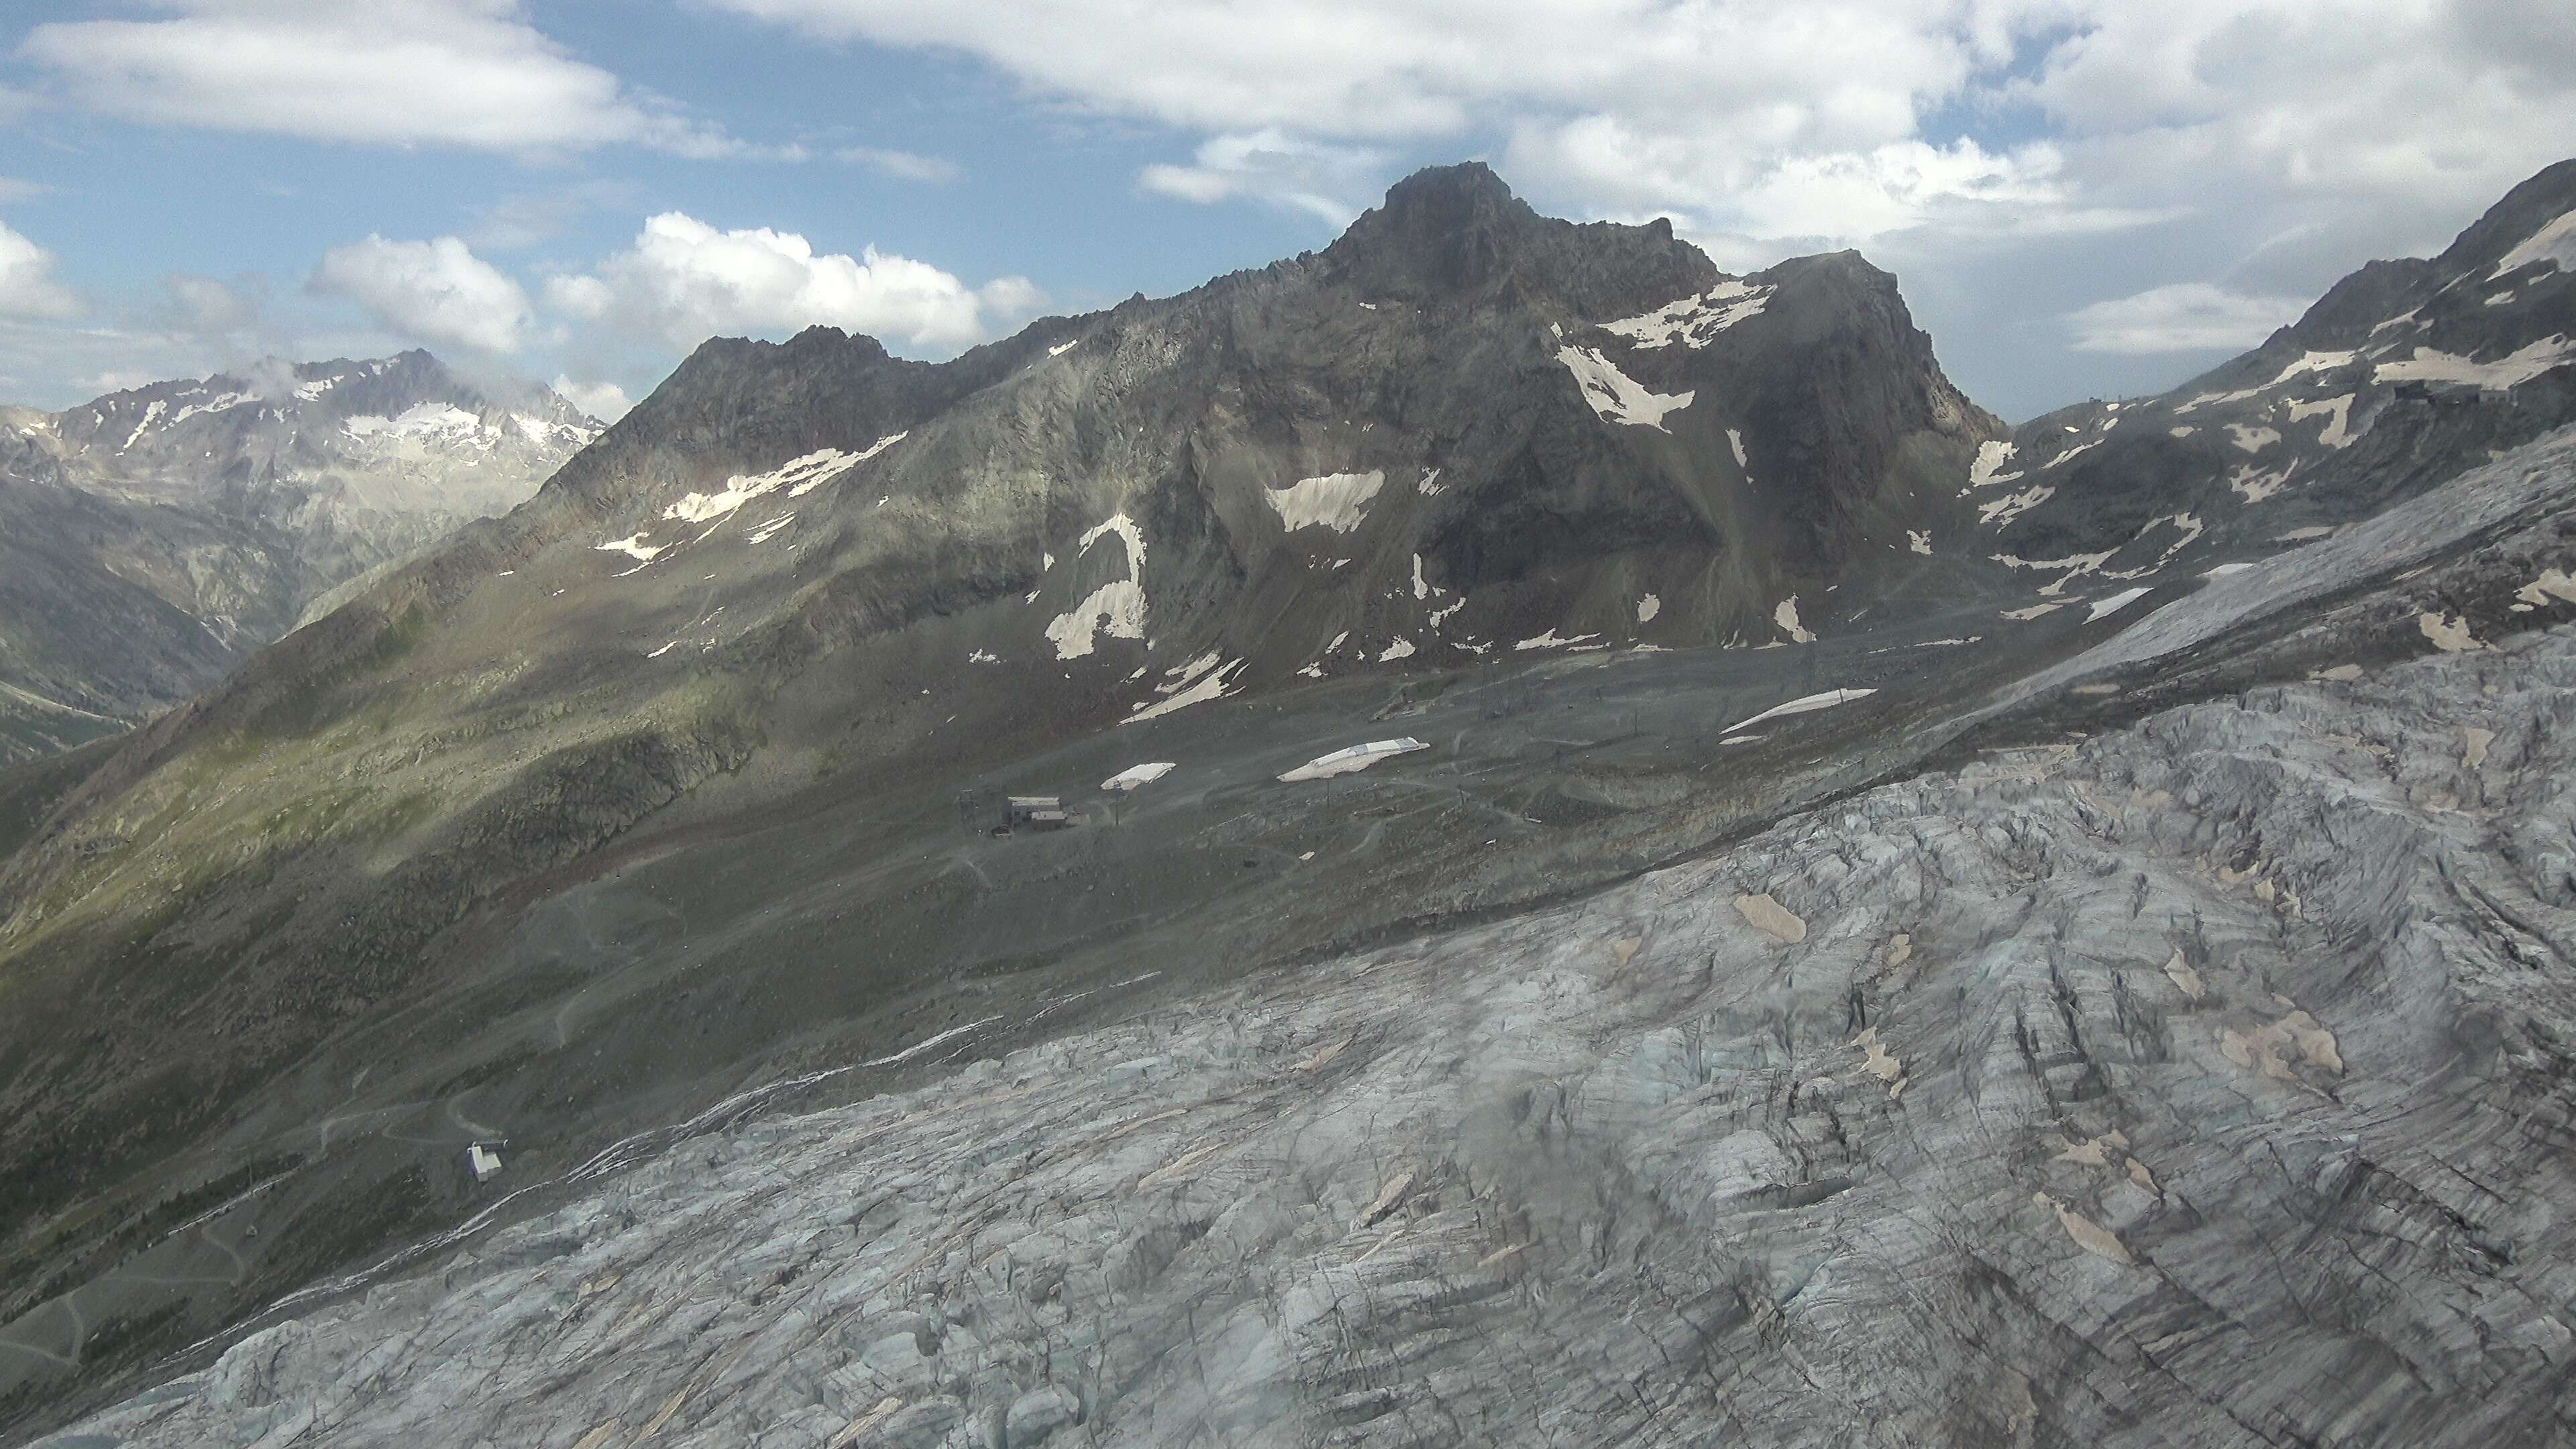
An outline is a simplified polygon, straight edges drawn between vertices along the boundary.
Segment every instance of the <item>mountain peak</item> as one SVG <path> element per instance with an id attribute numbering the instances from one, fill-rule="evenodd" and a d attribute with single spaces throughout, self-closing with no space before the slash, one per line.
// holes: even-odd
<path id="1" fill-rule="evenodd" d="M 1363 271 L 1390 270 L 1417 284 L 1447 291 L 1475 289 L 1506 269 L 1516 241 L 1541 226 L 1541 218 L 1484 163 L 1470 162 L 1421 170 L 1391 186 L 1381 206 L 1362 215 L 1326 253 L 1328 260 Z"/>
<path id="2" fill-rule="evenodd" d="M 1523 216 L 1535 215 L 1525 203 L 1520 202 L 1507 183 L 1484 162 L 1472 160 L 1448 165 L 1425 167 L 1391 185 L 1380 210 L 1391 216 L 1410 216 L 1436 219 L 1443 215 L 1461 216 L 1477 210 L 1494 211 L 1516 208 Z"/>

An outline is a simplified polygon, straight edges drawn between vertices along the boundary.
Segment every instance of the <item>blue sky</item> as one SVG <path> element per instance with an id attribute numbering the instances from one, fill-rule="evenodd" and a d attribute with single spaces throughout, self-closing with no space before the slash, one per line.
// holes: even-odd
<path id="1" fill-rule="evenodd" d="M 2104 0 L 1374 0 L 1000 0 L 932 7 L 893 0 L 72 0 L 0 0 L 0 400 L 60 407 L 117 386 L 280 356 L 368 355 L 423 344 L 465 367 L 555 380 L 603 414 L 646 392 L 706 334 L 783 335 L 815 321 L 873 332 L 902 354 L 938 358 L 1046 312 L 1086 310 L 1322 245 L 1392 180 L 1421 165 L 1481 157 L 1545 212 L 1633 221 L 1663 214 L 1731 270 L 1852 245 L 1894 271 L 1957 381 L 2011 419 L 2084 397 L 2158 390 L 2254 342 L 2363 259 L 2435 249 L 2515 180 L 2576 150 L 2576 41 L 2540 7 L 2500 0 L 2173 0 L 2153 8 Z"/>

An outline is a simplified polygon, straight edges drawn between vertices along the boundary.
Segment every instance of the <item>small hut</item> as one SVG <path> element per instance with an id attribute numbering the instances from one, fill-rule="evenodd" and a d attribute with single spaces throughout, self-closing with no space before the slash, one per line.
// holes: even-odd
<path id="1" fill-rule="evenodd" d="M 1007 834 L 1022 830 L 1041 831 L 1066 829 L 1083 823 L 1085 817 L 1078 812 L 1066 811 L 1060 796 L 1027 796 L 1013 795 L 1005 797 L 1002 819 L 998 834 Z"/>

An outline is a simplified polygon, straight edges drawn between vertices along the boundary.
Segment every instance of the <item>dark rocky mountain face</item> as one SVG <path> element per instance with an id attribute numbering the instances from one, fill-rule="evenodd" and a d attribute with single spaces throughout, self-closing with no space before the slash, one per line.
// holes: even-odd
<path id="1" fill-rule="evenodd" d="M 2138 578 L 2314 538 L 2576 419 L 2576 181 L 2576 161 L 2549 167 L 2511 192 L 2437 258 L 2374 262 L 2342 281 L 2301 318 L 2253 351 L 2155 399 L 2080 404 L 2031 421 L 1983 454 L 1966 491 L 1985 523 L 1979 547 L 2023 561 L 2028 581 L 2057 591 Z"/>
<path id="2" fill-rule="evenodd" d="M 1198 1387 L 1220 1415 L 1421 1435 L 1443 1405 L 1369 1391 L 1378 1359 L 1464 1372 L 1563 1360 L 1614 1321 L 1663 1325 L 1581 1372 L 1626 1385 L 1652 1357 L 1686 1388 L 1793 1331 L 1861 1381 L 1888 1351 L 1801 1286 L 1843 1273 L 1944 1344 L 2081 1342 L 1990 1403 L 1926 1367 L 1899 1437 L 2110 1436 L 2177 1411 L 2318 1438 L 2305 1387 L 2176 1382 L 2136 1349 L 2291 1311 L 2214 1221 L 2313 1222 L 2319 1192 L 2222 1170 L 2248 1101 L 2227 1060 L 2285 1116 L 2350 1083 L 2304 1036 L 2499 1041 L 2487 995 L 2385 997 L 2315 966 L 2326 933 L 2382 932 L 2448 823 L 2389 836 L 2366 889 L 2328 886 L 2335 851 L 2262 836 L 2293 816 L 2482 800 L 2454 757 L 2410 756 L 2389 790 L 2286 786 L 2261 823 L 2222 812 L 2279 752 L 2193 702 L 2483 646 L 2570 617 L 2576 481 L 2563 435 L 2461 475 L 2513 435 L 2489 402 L 2369 415 L 2302 359 L 2336 349 L 2379 300 L 2164 399 L 2005 430 L 1948 386 L 1887 276 L 1844 254 L 1730 278 L 1663 230 L 1544 220 L 1474 166 L 1423 173 L 1326 250 L 923 365 L 822 329 L 779 345 L 714 341 L 508 517 L 474 523 L 134 734 L 0 777 L 0 1220 L 23 1223 L 0 1262 L 1 1389 L 52 1415 L 335 1268 L 443 1254 L 473 1303 L 649 1243 L 762 1270 L 705 1322 L 766 1332 L 831 1394 L 744 1410 L 853 1444 L 901 1410 L 907 1442 L 1044 1432 L 1024 1369 L 1064 1336 L 967 1299 L 968 1204 L 1145 1200 L 1049 1216 L 1028 1262 L 1099 1308 L 1081 1344 L 1169 1345 L 1205 1238 L 1238 1264 L 1383 1259 L 1355 1360 L 1300 1336 L 1252 1388 Z M 808 1220 L 825 1208 L 723 1163 L 812 1145 L 745 1115 L 904 1088 L 947 1128 L 899 1138 L 932 1156 L 1022 1143 L 977 1112 L 1028 1074 L 946 1064 L 1051 1046 L 1071 1097 L 1099 1104 L 1115 1170 L 878 1165 L 905 1207 L 842 1214 L 888 1274 L 825 1277 L 795 1249 L 628 1222 L 636 1162 L 693 1163 Z M 2089 473 L 2156 436 L 2266 464 L 2313 447 L 2335 536 L 2295 548 L 2225 471 Z M 169 1436 L 322 1404 L 356 1363 L 267 1340 L 166 1421 Z M 736 1428 L 657 1365 L 715 1361 L 665 1344 L 622 1357 L 658 1387 L 639 1418 L 588 1387 L 537 1413 L 567 1441 L 681 1415 L 716 1439 Z M 769 1308 L 918 1325 L 929 1378 L 867 1378 Z M 1392 1111 L 1412 1169 L 1386 1177 L 1288 1103 L 1345 1058 L 1411 1065 L 1329 1089 L 1336 1121 Z M 1535 1338 L 1404 1308 L 1507 1299 L 1520 1260 L 1600 1314 Z M 2435 351 L 2331 364 L 2486 365 L 2543 339 L 2470 338 L 2564 279 L 2524 265 L 2509 300 L 2426 330 Z M 1246 1159 L 1312 1165 L 1313 1194 L 1194 1192 L 1196 1155 L 1254 1141 Z M 1939 1217 L 1918 1272 L 1833 1257 L 1903 1200 Z M 2459 1200 L 2407 1143 L 2371 1159 L 2411 1233 Z M 2456 669 L 2409 674 L 2370 726 L 2469 717 Z M 1002 794 L 1061 795 L 1078 828 L 995 835 Z M 2442 1381 L 2516 1385 L 2495 1423 L 2527 1424 L 2532 1373 L 2444 1360 Z M 2484 266 L 2554 242 L 2526 187 Z M 2542 868 L 2501 908 L 2545 937 L 2565 901 Z M 2415 1292 L 2466 1291 L 2444 1249 L 2378 1270 Z M 2123 1297 L 2104 1278 L 2190 1240 L 2190 1270 Z M 535 1334 L 476 1360 L 587 1365 L 593 1347 Z M 1279 1013 L 1317 969 L 1401 984 Z M 1064 1412 L 1187 1395 L 1142 1367 Z M 1298 768 L 1354 743 L 1419 742 L 1348 778 Z M 2460 1098 L 2480 1123 L 2547 1085 L 2529 1074 Z M 1265 1277 L 1228 1281 L 1227 1313 L 1286 1319 Z M 601 1324 L 675 1308 L 657 1268 Z M 2497 777 L 2498 801 L 2547 796 L 2537 753 Z M 1162 1090 L 1194 1094 L 1151 1135 L 1126 1110 Z M 2411 437 L 2395 484 L 2345 459 Z M 504 1176 L 477 1184 L 456 1163 L 503 1138 Z M 395 1400 L 457 1387 L 405 1360 Z M 494 1216 L 559 1208 L 549 1227 L 490 1236 Z M 2301 1355 L 2328 1382 L 2377 1348 Z M 1845 1443 L 1870 1431 L 1847 1415 L 1801 1420 Z M 2154 961 L 2121 945 L 2154 907 Z M 819 1306 L 795 1282 L 860 1285 Z M 617 1294 L 622 1266 L 566 1291 Z M 2279 729 L 2332 707 L 2311 689 Z"/>
<path id="3" fill-rule="evenodd" d="M 1183 670 L 1211 652 L 1226 693 L 1403 658 L 1448 662 L 1564 641 L 1760 642 L 1797 638 L 1825 587 L 1884 591 L 1914 536 L 1957 533 L 1970 517 L 1943 481 L 2000 429 L 1947 384 L 1887 277 L 1852 256 L 1804 259 L 1747 279 L 1726 278 L 1663 228 L 1578 227 L 1538 217 L 1480 166 L 1418 175 L 1323 253 L 1222 280 L 1187 296 L 1040 327 L 939 369 L 890 360 L 871 341 L 813 332 L 781 348 L 711 343 L 619 431 L 650 466 L 601 460 L 560 485 L 586 533 L 561 512 L 516 532 L 512 557 L 578 542 L 581 568 L 532 557 L 518 589 L 567 588 L 566 612 L 616 605 L 640 629 L 608 647 L 646 652 L 685 635 L 700 652 L 781 631 L 847 642 L 927 614 L 950 619 L 1002 675 L 1045 680 L 1080 710 L 1104 687 L 1128 713 L 1160 705 Z M 689 633 L 720 602 L 723 624 Z"/>
<path id="4" fill-rule="evenodd" d="M 8 506 L 6 604 L 0 606 L 0 762 L 28 758 L 111 732 L 208 687 L 255 649 L 285 634 L 336 586 L 428 545 L 471 519 L 507 512 L 600 430 L 542 386 L 471 386 L 424 352 L 381 360 L 262 364 L 246 375 L 166 382 L 114 394 L 58 413 L 0 410 L 0 492 Z"/>

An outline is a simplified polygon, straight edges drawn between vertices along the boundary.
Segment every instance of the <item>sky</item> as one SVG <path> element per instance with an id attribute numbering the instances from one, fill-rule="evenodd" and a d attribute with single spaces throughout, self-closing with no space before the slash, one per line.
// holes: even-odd
<path id="1" fill-rule="evenodd" d="M 1424 165 L 1484 159 L 1541 212 L 1584 220 L 1665 218 L 1731 272 L 1853 246 L 1893 273 L 1955 382 L 2014 422 L 2077 400 L 2158 392 L 2259 341 L 2363 260 L 2433 253 L 2519 179 L 2576 151 L 2576 26 L 2556 0 L 1160 0 L 0 0 L 0 401 L 60 408 L 110 390 L 282 356 L 309 361 L 426 346 L 467 372 L 535 377 L 613 419 L 708 335 L 786 336 L 816 322 L 876 336 L 898 354 L 937 360 L 1048 314 L 1087 311 L 1324 246 L 1398 178 Z"/>

